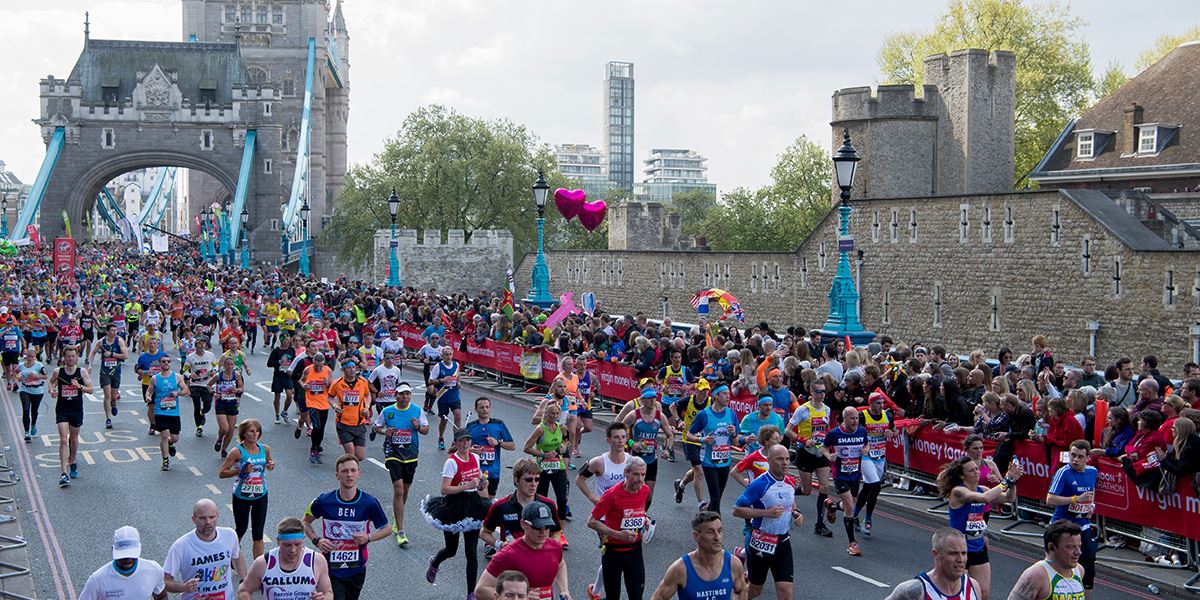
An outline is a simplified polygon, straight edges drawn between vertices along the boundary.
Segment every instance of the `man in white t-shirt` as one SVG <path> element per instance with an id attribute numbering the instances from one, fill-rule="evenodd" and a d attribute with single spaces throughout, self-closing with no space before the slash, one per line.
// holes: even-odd
<path id="1" fill-rule="evenodd" d="M 394 325 L 390 327 L 389 337 L 382 339 L 379 344 L 385 353 L 390 351 L 394 353 L 397 361 L 402 367 L 404 359 L 405 344 L 404 340 L 400 335 L 400 330 L 398 325 Z"/>
<path id="2" fill-rule="evenodd" d="M 187 355 L 183 363 L 183 370 L 188 379 L 193 407 L 193 414 L 197 437 L 202 437 L 207 414 L 211 408 L 213 400 L 212 393 L 208 386 L 208 382 L 217 367 L 217 356 L 208 349 L 208 340 L 204 338 L 196 338 L 194 351 Z"/>
<path id="3" fill-rule="evenodd" d="M 139 532 L 134 527 L 124 526 L 114 531 L 112 561 L 102 566 L 90 575 L 79 596 L 79 600 L 106 600 L 117 598 L 166 600 L 167 592 L 165 588 L 163 568 L 155 561 L 140 558 L 141 548 Z"/>
<path id="4" fill-rule="evenodd" d="M 200 499 L 194 506 L 192 517 L 195 529 L 177 539 L 170 548 L 163 566 L 166 592 L 182 594 L 181 600 L 193 600 L 198 597 L 207 600 L 235 600 L 237 593 L 230 574 L 230 565 L 241 580 L 245 577 L 246 569 L 244 561 L 240 554 L 237 533 L 231 528 L 217 526 L 219 515 L 217 506 L 211 499 Z"/>

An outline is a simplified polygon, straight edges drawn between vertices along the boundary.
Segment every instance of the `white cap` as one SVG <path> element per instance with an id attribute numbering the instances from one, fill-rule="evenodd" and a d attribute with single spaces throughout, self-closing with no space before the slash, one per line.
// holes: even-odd
<path id="1" fill-rule="evenodd" d="M 140 558 L 141 548 L 139 531 L 131 526 L 124 526 L 114 531 L 113 542 L 113 559 L 116 560 L 134 558 Z"/>

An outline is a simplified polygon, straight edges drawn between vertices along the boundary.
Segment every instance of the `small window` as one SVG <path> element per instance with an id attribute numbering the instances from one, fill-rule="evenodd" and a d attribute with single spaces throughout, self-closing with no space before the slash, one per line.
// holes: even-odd
<path id="1" fill-rule="evenodd" d="M 282 6 L 274 6 L 272 9 L 272 25 L 284 25 L 284 10 Z"/>
<path id="2" fill-rule="evenodd" d="M 200 146 L 202 150 L 212 150 L 214 146 L 214 138 L 212 130 L 201 130 Z"/>
<path id="3" fill-rule="evenodd" d="M 1084 275 L 1090 275 L 1092 268 L 1092 264 L 1091 260 L 1092 256 L 1092 239 L 1085 237 L 1082 241 L 1081 251 L 1082 269 Z"/>
<path id="4" fill-rule="evenodd" d="M 1165 306 L 1173 306 L 1176 293 L 1176 287 L 1174 283 L 1174 275 L 1173 270 L 1169 269 L 1166 272 L 1164 288 L 1164 297 L 1163 301 Z"/>
<path id="5" fill-rule="evenodd" d="M 271 231 L 280 231 L 280 219 L 271 219 L 269 222 Z"/>
<path id="6" fill-rule="evenodd" d="M 969 240 L 969 204 L 962 204 L 960 207 L 959 238 L 961 243 L 967 243 Z"/>
<path id="7" fill-rule="evenodd" d="M 273 171 L 273 163 L 272 159 L 264 159 L 264 174 L 271 174 Z"/>
<path id="8" fill-rule="evenodd" d="M 1060 245 L 1061 222 L 1060 215 L 1060 208 L 1056 205 L 1052 211 L 1051 238 L 1051 244 L 1056 247 Z"/>
<path id="9" fill-rule="evenodd" d="M 818 270 L 822 272 L 826 271 L 826 243 L 823 241 L 819 243 L 818 256 Z"/>
<path id="10" fill-rule="evenodd" d="M 898 241 L 898 209 L 892 209 L 890 228 L 890 240 L 893 244 Z"/>
<path id="11" fill-rule="evenodd" d="M 268 20 L 268 8 L 265 6 L 258 6 L 256 12 L 256 23 L 261 24 L 267 24 Z"/>
<path id="12" fill-rule="evenodd" d="M 272 103 L 266 101 L 263 105 L 263 114 L 266 116 L 272 116 Z"/>
<path id="13" fill-rule="evenodd" d="M 1005 207 L 1004 238 L 1006 243 L 1012 243 L 1014 240 L 1014 229 L 1013 208 L 1008 206 Z"/>
<path id="14" fill-rule="evenodd" d="M 1200 269 L 1195 274 L 1193 288 L 1193 309 L 1200 309 Z"/>
<path id="15" fill-rule="evenodd" d="M 253 7 L 249 5 L 246 5 L 241 8 L 240 22 L 244 24 L 249 24 L 253 23 Z"/>
<path id="16" fill-rule="evenodd" d="M 997 291 L 993 290 L 991 294 L 991 298 L 990 307 L 991 311 L 990 320 L 990 331 L 1000 331 L 999 310 L 999 294 Z"/>
<path id="17" fill-rule="evenodd" d="M 104 128 L 102 131 L 102 137 L 101 141 L 103 149 L 115 149 L 115 130 L 112 128 Z"/>
<path id="18" fill-rule="evenodd" d="M 941 328 L 943 324 L 942 315 L 942 285 L 939 283 L 935 283 L 933 293 L 933 326 Z"/>
<path id="19" fill-rule="evenodd" d="M 981 226 L 981 238 L 983 242 L 988 243 L 992 242 L 991 212 L 990 207 L 984 205 Z"/>
<path id="20" fill-rule="evenodd" d="M 1077 159 L 1094 158 L 1094 133 L 1090 132 L 1079 133 L 1077 137 Z"/>
<path id="21" fill-rule="evenodd" d="M 237 22 L 237 15 L 238 13 L 236 5 L 232 4 L 226 4 L 224 8 L 224 23 L 232 24 Z"/>
<path id="22" fill-rule="evenodd" d="M 1138 154 L 1154 154 L 1157 149 L 1157 127 L 1153 126 L 1147 126 L 1138 128 L 1139 134 Z"/>
<path id="23" fill-rule="evenodd" d="M 873 242 L 879 242 L 880 218 L 879 211 L 874 209 L 873 213 L 871 235 Z"/>
<path id="24" fill-rule="evenodd" d="M 890 288 L 885 288 L 883 296 L 883 314 L 882 323 L 886 325 L 890 324 L 891 320 L 890 318 L 891 312 L 890 292 Z"/>
<path id="25" fill-rule="evenodd" d="M 918 234 L 917 213 L 916 209 L 910 209 L 910 243 L 916 243 L 918 239 Z"/>
<path id="26" fill-rule="evenodd" d="M 1120 297 L 1122 289 L 1121 286 L 1121 261 L 1120 257 L 1114 257 L 1113 262 L 1113 273 L 1112 277 L 1113 283 L 1113 297 Z"/>
<path id="27" fill-rule="evenodd" d="M 807 258 L 801 258 L 801 287 L 805 289 L 808 285 L 808 277 L 809 271 L 808 266 L 808 262 Z M 1198 281 L 1200 281 L 1200 273 L 1198 273 Z"/>
<path id="28" fill-rule="evenodd" d="M 292 97 L 296 95 L 295 86 L 295 79 L 290 75 L 283 78 L 281 87 L 282 89 L 282 95 L 286 97 Z"/>

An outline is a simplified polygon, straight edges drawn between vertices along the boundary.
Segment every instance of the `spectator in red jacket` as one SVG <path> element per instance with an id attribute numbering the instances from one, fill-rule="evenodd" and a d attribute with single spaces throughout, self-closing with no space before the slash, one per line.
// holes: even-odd
<path id="1" fill-rule="evenodd" d="M 1155 450 L 1167 448 L 1171 439 L 1159 429 L 1164 419 L 1162 413 L 1155 410 L 1144 410 L 1135 417 L 1137 427 L 1133 437 L 1125 448 L 1125 453 L 1120 459 L 1124 470 L 1128 476 L 1132 478 L 1139 487 L 1149 487 L 1157 485 L 1160 474 Z"/>
<path id="2" fill-rule="evenodd" d="M 1072 442 L 1084 438 L 1084 431 L 1073 413 L 1068 409 L 1065 401 L 1061 398 L 1053 398 L 1047 401 L 1047 407 L 1049 416 L 1046 434 L 1034 437 L 1035 441 L 1043 441 L 1046 445 L 1049 460 L 1053 463 L 1060 452 L 1068 451 Z"/>

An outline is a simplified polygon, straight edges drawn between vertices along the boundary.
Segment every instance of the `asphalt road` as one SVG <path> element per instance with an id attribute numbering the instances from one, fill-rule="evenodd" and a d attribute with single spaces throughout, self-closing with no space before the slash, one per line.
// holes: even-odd
<path id="1" fill-rule="evenodd" d="M 123 402 L 113 430 L 105 431 L 100 402 L 89 402 L 81 439 L 78 479 L 68 489 L 59 489 L 53 407 L 43 407 L 38 435 L 28 446 L 20 441 L 20 403 L 9 393 L 0 414 L 8 461 L 25 480 L 15 488 L 39 598 L 75 598 L 91 572 L 110 558 L 111 533 L 122 525 L 133 525 L 141 531 L 144 556 L 162 561 L 172 541 L 189 530 L 191 507 L 198 498 L 211 497 L 222 507 L 221 525 L 232 527 L 229 481 L 216 477 L 221 458 L 212 448 L 216 424 L 211 415 L 204 439 L 196 439 L 184 400 L 183 433 L 171 471 L 162 473 L 156 437 L 147 436 L 143 403 L 133 401 L 139 391 L 128 363 L 124 371 Z M 817 517 L 815 497 L 798 498 L 807 524 L 793 531 L 797 598 L 882 598 L 898 583 L 929 567 L 929 533 L 941 523 L 934 516 L 916 521 L 882 510 L 877 511 L 872 538 L 860 540 L 864 557 L 847 556 L 845 534 L 838 522 L 833 540 L 812 535 L 811 525 Z M 394 597 L 396 590 L 417 590 L 416 599 L 459 599 L 467 595 L 462 554 L 444 563 L 436 586 L 428 586 L 423 577 L 428 557 L 442 547 L 442 534 L 424 522 L 417 509 L 419 499 L 437 492 L 445 455 L 436 449 L 436 421 L 429 436 L 422 440 L 421 459 L 405 519 L 411 546 L 400 550 L 390 538 L 372 544 L 364 598 Z M 268 539 L 277 521 L 287 515 L 300 515 L 317 494 L 336 488 L 332 464 L 337 455 L 332 426 L 327 433 L 325 465 L 310 465 L 307 460 L 308 438 L 292 439 L 292 425 L 273 425 L 268 371 L 262 351 L 249 357 L 254 374 L 249 380 L 240 415 L 261 419 L 265 428 L 263 442 L 271 447 L 277 467 L 268 477 L 270 507 L 267 522 Z M 663 462 L 659 474 L 662 484 L 650 514 L 658 520 L 658 532 L 646 552 L 647 598 L 670 563 L 692 547 L 689 522 L 696 505 L 690 489 L 681 506 L 671 500 L 670 482 L 684 471 L 684 463 Z M 571 502 L 576 518 L 566 526 L 571 548 L 567 555 L 573 597 L 586 599 L 586 586 L 594 576 L 599 557 L 595 534 L 586 528 L 587 500 L 575 489 Z M 531 429 L 531 404 L 510 394 L 468 385 L 464 390 L 464 408 L 482 393 L 494 399 L 494 418 L 505 420 L 520 446 Z M 993 547 L 993 598 L 1004 598 L 1021 571 L 1036 558 L 1030 553 Z M 370 443 L 360 487 L 378 498 L 390 516 L 391 489 L 379 442 Z M 741 487 L 731 481 L 724 500 L 727 548 L 738 544 L 741 525 L 727 514 Z M 1145 595 L 1143 591 L 1100 585 L 1091 598 L 1103 600 Z M 605 449 L 602 430 L 584 436 L 584 455 L 595 456 Z M 505 472 L 499 494 L 512 491 L 511 475 Z M 410 382 L 419 379 L 421 373 L 406 369 Z M 514 455 L 506 452 L 504 462 L 511 465 Z M 419 385 L 413 401 L 424 397 Z M 249 540 L 244 540 L 243 551 L 250 554 Z"/>

